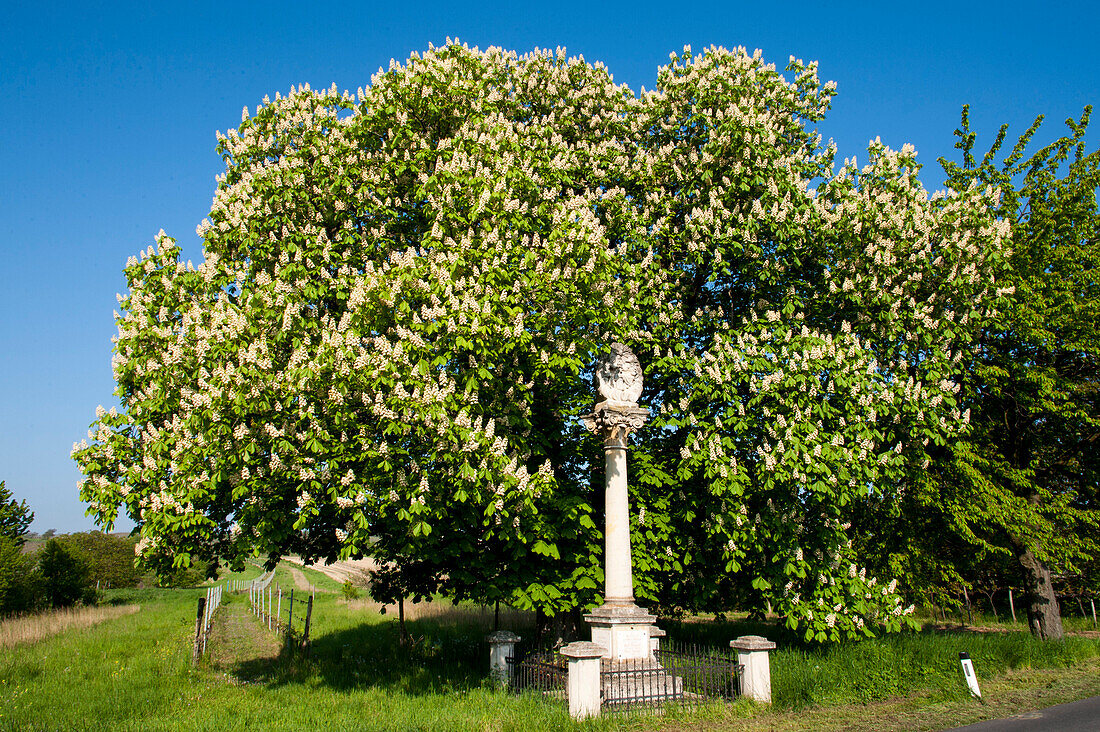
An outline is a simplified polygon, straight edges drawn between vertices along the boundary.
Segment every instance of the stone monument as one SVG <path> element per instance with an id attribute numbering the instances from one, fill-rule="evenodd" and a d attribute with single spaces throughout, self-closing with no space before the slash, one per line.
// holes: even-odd
<path id="1" fill-rule="evenodd" d="M 587 428 L 604 438 L 606 477 L 605 510 L 605 582 L 604 603 L 584 617 L 591 627 L 592 641 L 607 650 L 606 658 L 612 661 L 653 658 L 650 638 L 656 618 L 635 604 L 633 593 L 626 450 L 629 433 L 641 427 L 649 416 L 649 410 L 638 405 L 643 383 L 641 366 L 635 354 L 624 344 L 613 343 L 610 354 L 597 364 L 594 381 L 600 399 L 591 414 L 582 418 Z"/>

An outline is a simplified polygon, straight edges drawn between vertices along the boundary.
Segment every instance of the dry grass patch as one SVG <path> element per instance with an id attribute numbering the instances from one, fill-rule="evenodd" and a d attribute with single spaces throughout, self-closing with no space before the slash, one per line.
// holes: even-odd
<path id="1" fill-rule="evenodd" d="M 489 605 L 461 604 L 455 605 L 448 602 L 426 601 L 418 603 L 406 602 L 404 607 L 405 621 L 433 620 L 441 624 L 472 625 L 480 627 L 491 628 L 496 624 L 496 607 Z M 535 613 L 502 606 L 499 611 L 499 623 L 501 628 L 516 628 L 533 627 L 535 623 Z M 352 610 L 383 613 L 396 618 L 398 614 L 397 604 L 384 604 L 365 598 L 363 599 L 338 599 L 336 604 L 345 605 Z"/>
<path id="2" fill-rule="evenodd" d="M 100 606 L 58 609 L 6 619 L 0 622 L 0 648 L 7 648 L 24 644 L 32 644 L 46 638 L 73 628 L 89 627 L 116 618 L 135 613 L 139 610 L 139 605 L 126 605 L 122 606 Z"/>

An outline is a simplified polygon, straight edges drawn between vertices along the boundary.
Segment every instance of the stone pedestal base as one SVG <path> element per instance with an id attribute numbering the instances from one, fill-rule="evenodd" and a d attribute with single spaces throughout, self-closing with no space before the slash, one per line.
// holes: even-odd
<path id="1" fill-rule="evenodd" d="M 604 658 L 615 661 L 653 658 L 650 638 L 652 630 L 656 630 L 656 617 L 650 614 L 643 608 L 632 605 L 602 605 L 583 617 L 591 627 L 592 641 L 608 650 Z"/>

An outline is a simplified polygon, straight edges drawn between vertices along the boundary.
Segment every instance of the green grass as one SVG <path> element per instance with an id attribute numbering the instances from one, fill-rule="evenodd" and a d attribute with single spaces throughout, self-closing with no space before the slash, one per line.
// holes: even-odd
<path id="1" fill-rule="evenodd" d="M 293 655 L 264 659 L 243 658 L 225 668 L 189 666 L 196 601 L 204 589 L 112 591 L 114 601 L 141 603 L 142 609 L 135 615 L 9 650 L 0 659 L 0 729 L 61 730 L 255 730 L 295 730 L 315 726 L 330 730 L 574 729 L 563 706 L 496 692 L 485 682 L 486 651 L 477 645 L 480 629 L 409 623 L 416 644 L 406 649 L 397 644 L 394 623 L 375 614 L 351 611 L 336 602 L 337 596 L 318 594 L 315 606 L 314 648 L 310 658 Z M 244 615 L 247 599 L 241 596 L 227 596 L 226 607 L 218 612 L 223 620 L 231 610 Z M 611 729 L 611 722 L 598 722 L 588 728 Z"/>
<path id="2" fill-rule="evenodd" d="M 958 652 L 967 651 L 973 661 L 980 682 L 1010 669 L 1062 668 L 1100 656 L 1100 641 L 1076 636 L 1053 642 L 1040 642 L 1020 627 L 1014 632 L 993 632 L 987 633 L 928 630 L 824 647 L 805 644 L 796 635 L 775 624 L 744 622 L 664 623 L 672 639 L 728 648 L 729 641 L 741 635 L 761 635 L 776 641 L 779 648 L 771 654 L 773 700 L 777 708 L 790 709 L 876 701 L 926 691 L 932 700 L 965 699 L 968 693 L 961 676 Z"/>
<path id="3" fill-rule="evenodd" d="M 505 730 L 656 728 L 675 729 L 703 726 L 731 729 L 760 714 L 760 722 L 785 719 L 783 714 L 818 714 L 800 710 L 841 708 L 893 697 L 920 698 L 922 704 L 971 705 L 959 672 L 958 651 L 969 651 L 983 683 L 998 683 L 1007 669 L 1057 669 L 1083 662 L 1095 664 L 1100 651 L 1099 641 L 1077 638 L 1043 645 L 1024 633 L 927 632 L 817 649 L 798 644 L 772 626 L 741 623 L 664 623 L 672 637 L 728 647 L 728 640 L 749 632 L 767 636 L 781 642 L 771 661 L 776 710 L 765 713 L 747 702 L 692 713 L 635 719 L 607 718 L 576 726 L 561 705 L 497 692 L 486 681 L 485 615 L 472 622 L 455 621 L 455 615 L 408 622 L 413 644 L 401 646 L 393 617 L 342 603 L 339 594 L 318 593 L 315 600 L 312 654 L 278 653 L 278 643 L 248 614 L 246 597 L 229 595 L 218 615 L 209 659 L 196 669 L 189 665 L 196 604 L 204 588 L 183 590 L 113 590 L 105 594 L 110 603 L 142 605 L 138 613 L 7 650 L 0 658 L 0 730 L 208 730 L 294 730 L 314 726 L 326 729 Z M 252 579 L 262 572 L 251 568 L 235 578 Z"/>

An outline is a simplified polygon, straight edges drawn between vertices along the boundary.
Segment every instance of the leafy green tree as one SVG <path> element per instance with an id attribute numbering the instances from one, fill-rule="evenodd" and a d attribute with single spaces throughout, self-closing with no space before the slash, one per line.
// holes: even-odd
<path id="1" fill-rule="evenodd" d="M 49 539 L 38 555 L 38 568 L 42 578 L 45 595 L 51 607 L 68 607 L 80 602 L 89 602 L 93 600 L 95 591 L 90 585 L 90 569 L 86 560 L 77 552 L 69 548 L 59 539 Z"/>
<path id="2" fill-rule="evenodd" d="M 631 469 L 636 593 L 642 600 L 697 609 L 726 605 L 777 610 L 806 637 L 825 640 L 900 628 L 909 617 L 894 584 L 867 574 L 854 550 L 849 513 L 868 493 L 885 494 L 927 466 L 929 446 L 946 444 L 963 426 L 955 390 L 959 358 L 999 300 L 1007 227 L 995 219 L 991 191 L 971 187 L 932 197 L 919 184 L 914 153 L 872 145 L 867 163 L 837 166 L 813 127 L 828 109 L 834 86 L 818 80 L 815 65 L 791 59 L 788 80 L 757 54 L 718 48 L 672 56 L 649 93 L 617 86 L 604 66 L 544 51 L 526 55 L 448 45 L 380 72 L 355 96 L 305 87 L 267 101 L 219 141 L 226 165 L 209 218 L 200 227 L 206 261 L 194 268 L 167 236 L 128 263 L 114 366 L 122 412 L 99 410 L 87 441 L 74 447 L 90 512 L 107 527 L 124 508 L 140 527 L 139 562 L 165 570 L 205 558 L 240 565 L 247 556 L 296 553 L 310 560 L 364 555 L 436 583 L 450 597 L 516 604 L 554 616 L 597 604 L 601 587 L 601 447 L 577 419 L 592 407 L 591 366 L 612 340 L 628 343 L 643 361 L 653 420 L 638 436 Z"/>
<path id="3" fill-rule="evenodd" d="M 403 642 L 409 642 L 409 636 L 405 622 L 405 601 L 410 600 L 414 603 L 430 600 L 441 584 L 440 579 L 436 574 L 436 564 L 421 561 L 399 566 L 392 564 L 381 565 L 369 572 L 369 591 L 372 598 L 385 605 L 396 605 L 398 610 L 398 621 L 400 636 Z M 382 614 L 387 610 L 383 606 Z"/>
<path id="4" fill-rule="evenodd" d="M 1012 223 L 1011 281 L 1015 295 L 966 356 L 962 398 L 971 415 L 972 431 L 952 446 L 948 459 L 928 474 L 928 491 L 940 508 L 951 531 L 979 550 L 1014 556 L 1023 576 L 1030 627 L 1039 638 L 1060 638 L 1063 633 L 1052 576 L 1078 574 L 1100 551 L 1100 486 L 1096 445 L 1100 434 L 1100 231 L 1096 194 L 1100 181 L 1100 150 L 1086 151 L 1085 139 L 1091 108 L 1087 107 L 1079 120 L 1067 120 L 1068 134 L 1028 155 L 1027 150 L 1042 120 L 1041 116 L 1016 142 L 1000 164 L 995 160 L 1007 138 L 1005 125 L 980 161 L 973 156 L 976 137 L 968 125 L 968 110 L 964 108 L 957 146 L 962 152 L 962 164 L 941 160 L 949 186 L 994 185 L 1002 193 L 996 216 Z"/>
<path id="5" fill-rule="evenodd" d="M 0 536 L 0 615 L 29 611 L 38 608 L 43 603 L 41 580 L 37 570 L 34 556 L 24 553 L 21 546 L 12 537 Z"/>
<path id="6" fill-rule="evenodd" d="M 58 540 L 81 555 L 89 565 L 90 576 L 89 581 L 92 585 L 99 584 L 104 587 L 133 587 L 138 583 L 139 575 L 135 567 L 135 541 L 128 537 L 115 536 L 99 531 L 91 531 L 64 535 Z"/>
<path id="7" fill-rule="evenodd" d="M 21 547 L 25 541 L 25 536 L 34 518 L 34 513 L 30 509 L 25 500 L 17 502 L 9 489 L 5 488 L 4 481 L 0 481 L 0 536 L 8 537 Z"/>

